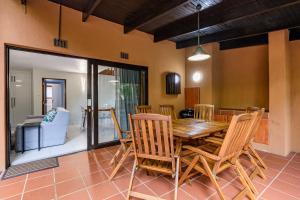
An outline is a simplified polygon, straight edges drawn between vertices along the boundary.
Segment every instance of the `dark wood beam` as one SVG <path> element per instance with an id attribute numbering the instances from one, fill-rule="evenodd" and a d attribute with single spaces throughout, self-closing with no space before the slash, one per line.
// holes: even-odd
<path id="1" fill-rule="evenodd" d="M 143 5 L 141 6 L 140 10 L 135 11 L 135 12 L 126 18 L 124 25 L 124 33 L 128 33 L 133 30 L 138 28 L 155 19 L 168 12 L 169 12 L 179 6 L 180 6 L 189 1 L 190 0 L 174 0 L 170 1 L 148 1 Z"/>
<path id="2" fill-rule="evenodd" d="M 286 29 L 294 27 L 299 27 L 300 25 L 300 18 L 298 15 L 298 22 L 296 23 L 288 23 L 282 24 L 279 26 L 268 27 L 260 26 L 250 26 L 245 28 L 226 30 L 227 31 L 222 31 L 215 33 L 207 35 L 202 36 L 200 39 L 200 44 L 204 44 L 214 42 L 220 42 L 234 39 L 241 38 L 249 36 L 253 36 L 278 30 Z M 197 45 L 198 39 L 197 37 L 185 40 L 176 42 L 176 48 L 178 49 L 185 48 Z"/>
<path id="3" fill-rule="evenodd" d="M 85 22 L 87 21 L 90 15 L 92 15 L 94 11 L 99 5 L 102 1 L 103 0 L 89 0 L 85 10 L 82 14 L 82 21 Z"/>
<path id="4" fill-rule="evenodd" d="M 261 1 L 253 0 L 245 0 L 241 1 L 231 0 L 224 1 L 217 5 L 204 10 L 200 12 L 200 29 L 201 29 L 216 25 L 219 25 L 247 18 L 269 12 L 299 3 L 300 0 L 259 0 Z M 154 41 L 157 42 L 177 36 L 185 34 L 192 32 L 197 31 L 197 12 L 195 14 L 185 17 L 160 28 L 154 33 Z"/>

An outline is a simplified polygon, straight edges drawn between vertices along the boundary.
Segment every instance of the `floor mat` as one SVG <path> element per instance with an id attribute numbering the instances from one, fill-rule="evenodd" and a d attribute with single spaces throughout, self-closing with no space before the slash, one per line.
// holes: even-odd
<path id="1" fill-rule="evenodd" d="M 58 159 L 55 157 L 56 158 L 51 158 L 35 161 L 18 165 L 15 165 L 8 168 L 4 173 L 2 180 L 11 178 L 29 173 L 36 172 L 38 171 L 56 167 L 60 166 L 59 165 Z"/>

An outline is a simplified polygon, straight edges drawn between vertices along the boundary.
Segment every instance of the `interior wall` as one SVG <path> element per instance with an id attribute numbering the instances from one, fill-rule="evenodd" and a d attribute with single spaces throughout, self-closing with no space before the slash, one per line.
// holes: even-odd
<path id="1" fill-rule="evenodd" d="M 290 51 L 290 56 L 291 78 L 291 145 L 292 151 L 299 152 L 300 152 L 300 117 L 299 112 L 300 114 L 300 66 L 300 42 L 299 40 L 297 41 L 293 41 L 289 43 Z"/>
<path id="2" fill-rule="evenodd" d="M 269 74 L 268 67 L 268 46 L 266 45 L 257 46 L 225 50 L 219 50 L 219 46 L 216 42 L 202 46 L 211 56 L 211 58 L 205 61 L 195 62 L 186 61 L 186 87 L 200 87 L 200 103 L 213 103 L 217 107 L 226 108 L 243 109 L 249 106 L 256 106 L 269 108 Z M 203 79 L 198 82 L 193 82 L 192 77 L 194 72 L 199 72 L 203 75 Z M 192 54 L 196 47 L 191 47 L 186 49 L 186 59 Z"/>
<path id="3" fill-rule="evenodd" d="M 85 108 L 87 103 L 86 104 L 87 98 L 86 87 L 86 79 L 87 75 L 79 73 L 73 73 L 57 71 L 43 70 L 36 68 L 33 71 L 33 95 L 34 115 L 42 115 L 42 78 L 65 79 L 66 81 L 66 106 L 70 113 L 70 125 L 79 125 L 81 122 L 82 113 L 81 112 L 81 106 Z"/>
<path id="4" fill-rule="evenodd" d="M 169 41 L 165 41 L 157 43 L 153 43 L 153 36 L 138 31 L 134 31 L 128 34 L 123 34 L 123 26 L 91 16 L 86 23 L 82 23 L 82 13 L 65 7 L 62 8 L 62 27 L 61 38 L 68 40 L 68 49 L 53 47 L 53 40 L 57 35 L 59 5 L 46 0 L 36 0 L 28 1 L 27 10 L 26 14 L 19 0 L 2 0 L 0 8 L 0 79 L 2 82 L 0 85 L 0 96 L 5 97 L 5 81 L 4 43 L 28 47 L 43 50 L 67 54 L 113 61 L 146 66 L 149 68 L 149 101 L 155 111 L 158 111 L 159 104 L 173 104 L 177 111 L 184 108 L 184 95 L 166 95 L 164 85 L 166 72 L 175 72 L 180 74 L 182 79 L 182 92 L 185 85 L 185 50 L 176 50 L 175 43 Z M 4 169 L 5 163 L 5 98 L 0 98 L 0 169 Z M 121 51 L 129 53 L 129 60 L 121 59 L 119 55 Z"/>
<path id="5" fill-rule="evenodd" d="M 220 73 L 218 77 L 219 84 L 220 106 L 222 108 L 228 108 L 243 109 L 249 106 L 254 106 L 263 107 L 267 109 L 269 108 L 269 76 L 268 49 L 268 45 L 262 45 L 256 46 L 219 51 L 219 61 L 217 73 Z"/>

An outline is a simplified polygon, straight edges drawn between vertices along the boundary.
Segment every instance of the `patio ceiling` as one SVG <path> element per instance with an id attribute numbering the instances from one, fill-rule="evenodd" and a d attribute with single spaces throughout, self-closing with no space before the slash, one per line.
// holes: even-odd
<path id="1" fill-rule="evenodd" d="M 200 25 L 201 43 L 219 42 L 249 36 L 265 33 L 276 30 L 292 28 L 300 26 L 300 0 L 245 0 L 241 1 L 233 0 L 155 0 L 112 0 L 49 0 L 80 11 L 83 13 L 83 22 L 88 23 L 88 18 L 91 15 L 101 18 L 123 25 L 125 34 L 130 34 L 131 31 L 135 29 L 154 35 L 154 42 L 169 40 L 176 42 L 177 49 L 197 45 L 197 15 L 195 7 L 199 2 L 202 6 L 200 14 Z"/>

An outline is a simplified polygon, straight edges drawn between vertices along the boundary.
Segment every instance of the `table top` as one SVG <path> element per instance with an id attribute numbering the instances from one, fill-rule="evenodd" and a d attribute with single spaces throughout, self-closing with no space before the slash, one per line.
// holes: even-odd
<path id="1" fill-rule="evenodd" d="M 229 125 L 229 124 L 222 122 L 211 121 L 209 122 L 201 120 L 199 120 L 191 118 L 188 118 L 184 119 L 178 119 L 173 121 L 173 132 L 174 136 L 175 136 L 183 138 L 192 139 L 204 137 L 216 132 L 222 131 L 227 129 Z"/>

